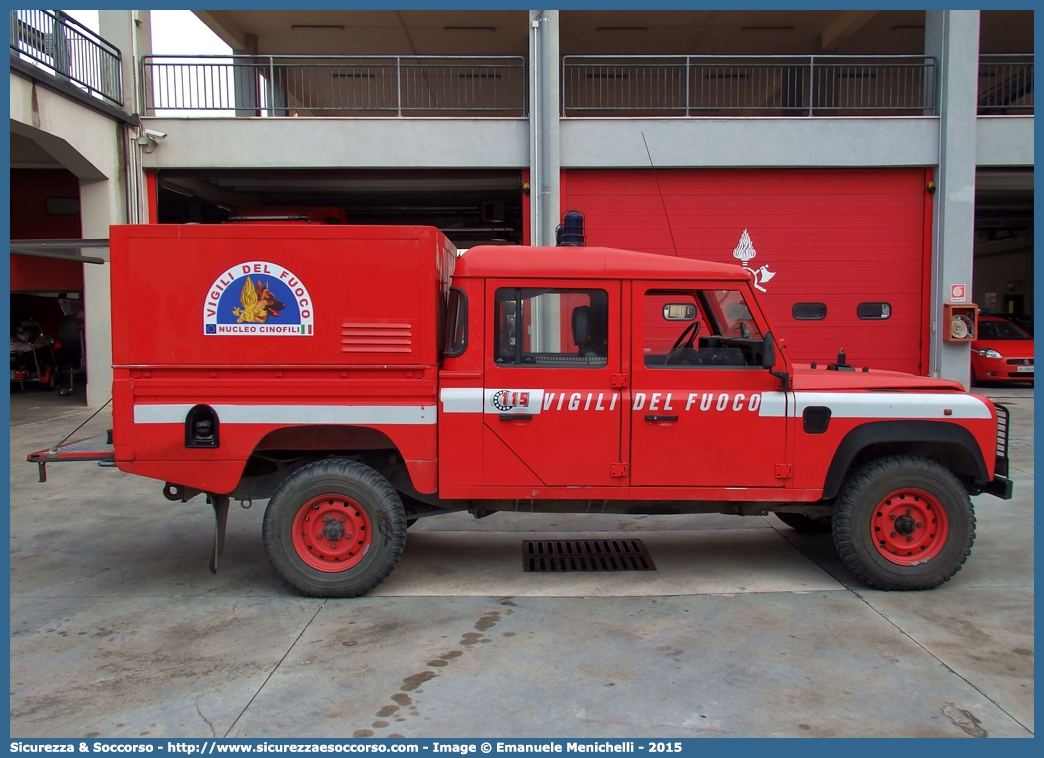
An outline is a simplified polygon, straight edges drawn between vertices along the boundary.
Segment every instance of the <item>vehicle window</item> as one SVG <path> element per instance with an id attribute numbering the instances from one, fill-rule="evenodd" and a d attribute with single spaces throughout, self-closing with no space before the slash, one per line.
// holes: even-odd
<path id="1" fill-rule="evenodd" d="M 495 293 L 494 360 L 497 365 L 506 366 L 599 368 L 608 365 L 608 296 L 606 291 L 597 289 L 500 288 Z"/>
<path id="2" fill-rule="evenodd" d="M 643 308 L 643 358 L 646 366 L 652 368 L 725 368 L 762 367 L 763 337 L 741 290 L 717 290 L 658 290 L 645 292 Z"/>
<path id="3" fill-rule="evenodd" d="M 715 320 L 719 322 L 721 335 L 726 336 L 762 340 L 762 335 L 755 323 L 750 310 L 741 292 L 737 290 L 711 290 L 704 294 L 714 298 L 711 305 L 712 317 L 716 308 L 721 317 Z"/>
<path id="4" fill-rule="evenodd" d="M 457 287 L 452 287 L 450 291 L 446 322 L 445 348 L 444 355 L 448 357 L 454 357 L 463 354 L 467 345 L 467 299 L 465 293 Z"/>
<path id="5" fill-rule="evenodd" d="M 1013 324 L 1006 321 L 990 321 L 980 320 L 978 323 L 979 333 L 977 339 L 984 340 L 1031 340 L 1033 338 Z"/>
<path id="6" fill-rule="evenodd" d="M 645 354 L 667 354 L 680 333 L 694 321 L 700 323 L 702 332 L 706 327 L 702 314 L 698 309 L 695 293 L 664 293 L 650 292 L 646 294 L 644 311 L 645 339 L 643 350 Z M 665 317 L 664 309 L 670 306 L 688 306 L 696 311 L 695 319 L 680 321 L 670 320 Z"/>

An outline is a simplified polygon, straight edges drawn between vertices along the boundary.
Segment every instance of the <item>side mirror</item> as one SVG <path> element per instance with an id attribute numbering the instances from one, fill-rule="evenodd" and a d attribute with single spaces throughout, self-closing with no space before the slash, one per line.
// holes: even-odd
<path id="1" fill-rule="evenodd" d="M 779 371 L 773 370 L 777 362 L 776 349 L 774 338 L 771 332 L 766 332 L 763 342 L 763 368 L 768 369 L 770 374 L 778 378 L 782 381 L 782 387 L 783 391 L 790 391 L 790 379 L 789 374 L 785 371 Z"/>
<path id="2" fill-rule="evenodd" d="M 763 360 L 762 364 L 763 368 L 770 369 L 776 365 L 776 350 L 774 338 L 771 332 L 767 332 L 764 337 L 763 344 Z"/>

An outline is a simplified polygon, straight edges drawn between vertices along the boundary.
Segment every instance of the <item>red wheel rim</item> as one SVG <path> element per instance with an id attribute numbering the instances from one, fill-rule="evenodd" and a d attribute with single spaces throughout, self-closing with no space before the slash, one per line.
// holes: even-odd
<path id="1" fill-rule="evenodd" d="M 873 514 L 870 529 L 874 544 L 880 554 L 893 563 L 906 566 L 918 565 L 937 556 L 945 544 L 948 533 L 948 524 L 945 511 L 936 498 L 921 489 L 902 489 L 891 493 L 881 500 Z"/>
<path id="2" fill-rule="evenodd" d="M 314 498 L 303 505 L 294 519 L 292 529 L 294 546 L 298 556 L 310 567 L 323 572 L 340 572 L 356 566 L 365 555 L 371 543 L 372 530 L 370 521 L 365 510 L 349 497 L 337 494 L 329 494 Z"/>

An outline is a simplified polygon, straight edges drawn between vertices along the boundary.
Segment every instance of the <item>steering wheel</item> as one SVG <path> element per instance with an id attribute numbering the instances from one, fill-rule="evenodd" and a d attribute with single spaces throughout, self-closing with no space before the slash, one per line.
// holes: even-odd
<path id="1" fill-rule="evenodd" d="M 676 357 L 680 357 L 686 349 L 692 349 L 701 326 L 701 322 L 695 321 L 685 328 L 675 342 L 665 360 L 665 365 L 672 365 L 677 362 Z"/>

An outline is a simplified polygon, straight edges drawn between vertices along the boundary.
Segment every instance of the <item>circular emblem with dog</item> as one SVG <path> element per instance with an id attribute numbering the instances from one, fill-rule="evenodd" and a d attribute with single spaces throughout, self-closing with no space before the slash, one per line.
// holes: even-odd
<path id="1" fill-rule="evenodd" d="M 203 317 L 205 335 L 290 336 L 313 336 L 313 304 L 307 289 L 297 276 L 281 265 L 262 261 L 252 261 L 235 265 L 222 272 L 210 287 L 205 298 Z"/>

